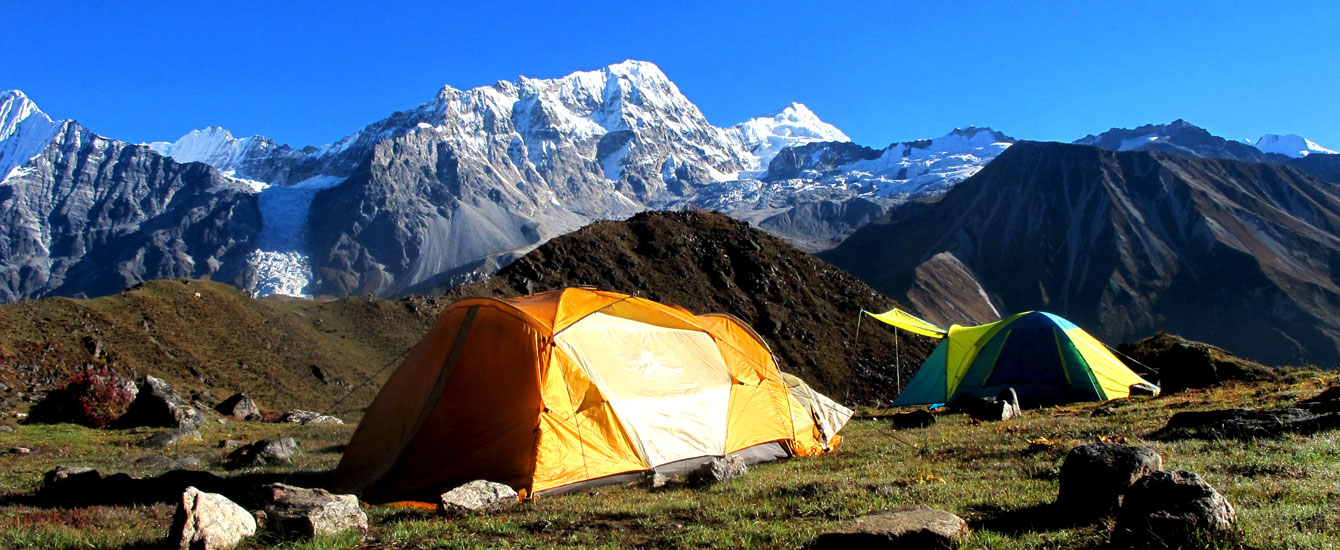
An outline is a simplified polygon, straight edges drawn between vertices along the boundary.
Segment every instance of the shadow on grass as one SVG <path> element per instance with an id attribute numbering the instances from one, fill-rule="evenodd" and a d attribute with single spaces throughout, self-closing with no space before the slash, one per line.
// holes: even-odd
<path id="1" fill-rule="evenodd" d="M 972 530 L 985 530 L 1010 535 L 1016 535 L 1032 532 L 1047 532 L 1093 525 L 1098 522 L 1080 520 L 1073 517 L 1064 510 L 1051 503 L 1046 503 L 1028 507 L 1013 509 L 1006 509 L 993 505 L 980 505 L 967 507 L 979 518 L 968 522 Z"/>
<path id="2" fill-rule="evenodd" d="M 221 494 L 246 508 L 258 508 L 264 502 L 263 489 L 267 484 L 280 483 L 308 488 L 329 488 L 331 480 L 331 471 L 308 472 L 250 473 L 222 477 L 207 471 L 173 470 L 154 477 L 140 478 L 121 473 L 104 476 L 95 471 L 80 472 L 46 483 L 35 492 L 0 496 L 0 506 L 20 505 L 44 508 L 69 508 L 91 506 L 127 506 L 177 502 L 187 487 L 193 486 L 202 491 Z"/>

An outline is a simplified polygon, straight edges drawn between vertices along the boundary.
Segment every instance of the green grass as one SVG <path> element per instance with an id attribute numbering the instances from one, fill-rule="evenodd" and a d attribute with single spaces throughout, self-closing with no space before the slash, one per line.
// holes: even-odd
<path id="1" fill-rule="evenodd" d="M 446 521 L 421 510 L 379 506 L 367 508 L 372 526 L 365 539 L 351 534 L 296 543 L 263 537 L 248 539 L 241 548 L 343 549 L 372 548 L 800 548 L 842 521 L 900 506 L 922 504 L 960 514 L 973 528 L 964 548 L 1094 549 L 1106 543 L 1110 524 L 1064 525 L 1051 520 L 1045 507 L 1057 496 L 1057 472 L 1066 453 L 1076 445 L 1106 439 L 1150 446 L 1165 456 L 1165 468 L 1188 470 L 1200 474 L 1237 506 L 1241 537 L 1224 548 L 1279 549 L 1334 547 L 1340 530 L 1340 432 L 1253 440 L 1150 439 L 1175 411 L 1233 407 L 1271 407 L 1295 403 L 1340 380 L 1339 376 L 1299 377 L 1288 382 L 1244 384 L 1153 399 L 1142 398 L 1110 403 L 1117 415 L 1091 418 L 1095 403 L 1028 411 L 1017 421 L 978 424 L 961 415 L 944 415 L 929 428 L 895 431 L 882 420 L 855 420 L 847 426 L 839 453 L 753 466 L 748 476 L 708 488 L 673 487 L 652 492 L 635 486 L 610 486 L 580 494 L 536 499 L 509 511 Z M 68 548 L 145 547 L 160 542 L 168 530 L 173 506 L 111 507 L 59 510 L 12 503 L 0 506 L 0 548 Z M 25 494 L 40 484 L 41 473 L 57 464 L 90 465 L 104 472 L 127 471 L 124 465 L 147 453 L 131 444 L 146 435 L 62 426 L 22 426 L 13 434 L 0 434 L 0 449 L 24 443 L 35 449 L 31 456 L 0 456 L 0 487 L 11 496 Z M 317 471 L 332 468 L 353 426 L 294 426 L 242 423 L 208 425 L 201 440 L 169 450 L 170 456 L 198 456 L 209 471 L 232 476 L 216 464 L 226 451 L 214 447 L 219 439 L 296 436 L 306 451 L 296 464 L 263 471 Z"/>

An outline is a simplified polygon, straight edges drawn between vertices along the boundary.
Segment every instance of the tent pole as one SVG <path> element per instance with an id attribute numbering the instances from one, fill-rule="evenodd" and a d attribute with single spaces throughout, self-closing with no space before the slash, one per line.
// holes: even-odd
<path id="1" fill-rule="evenodd" d="M 895 333 L 895 370 L 896 388 L 901 389 L 900 374 L 900 360 L 899 339 L 898 334 L 899 330 L 895 327 L 894 331 Z"/>

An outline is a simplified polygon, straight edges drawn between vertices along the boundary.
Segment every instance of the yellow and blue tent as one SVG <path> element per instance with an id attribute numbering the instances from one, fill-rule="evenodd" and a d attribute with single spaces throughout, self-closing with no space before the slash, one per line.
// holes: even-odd
<path id="1" fill-rule="evenodd" d="M 894 406 L 951 402 L 964 399 L 996 396 L 1006 388 L 1014 388 L 1021 399 L 1048 402 L 1099 401 L 1130 396 L 1130 387 L 1139 383 L 1154 386 L 1133 372 L 1094 337 L 1062 317 L 1039 311 L 1019 313 L 997 322 L 967 327 L 953 325 L 947 330 L 896 309 L 880 314 L 866 313 L 890 325 L 919 334 L 943 339 L 894 402 Z"/>

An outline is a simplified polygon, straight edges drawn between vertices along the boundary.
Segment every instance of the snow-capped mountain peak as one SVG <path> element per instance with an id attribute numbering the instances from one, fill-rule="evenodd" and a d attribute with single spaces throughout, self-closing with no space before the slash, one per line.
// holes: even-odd
<path id="1" fill-rule="evenodd" d="M 18 90 L 0 91 L 0 183 L 8 178 L 12 172 L 43 151 L 55 138 L 62 128 L 63 123 L 53 121 L 44 113 L 22 92 Z"/>
<path id="2" fill-rule="evenodd" d="M 780 151 L 786 148 L 813 142 L 851 142 L 850 138 L 833 125 L 823 121 L 807 107 L 800 103 L 792 103 L 771 116 L 759 117 L 737 124 L 734 129 L 738 132 L 745 149 L 754 158 L 746 160 L 752 165 L 748 168 L 762 176 L 770 162 Z"/>
<path id="3" fill-rule="evenodd" d="M 1280 154 L 1295 158 L 1299 158 L 1314 154 L 1337 154 L 1337 152 L 1323 147 L 1312 141 L 1295 134 L 1278 135 L 1274 134 L 1265 134 L 1252 145 L 1264 152 Z"/>

